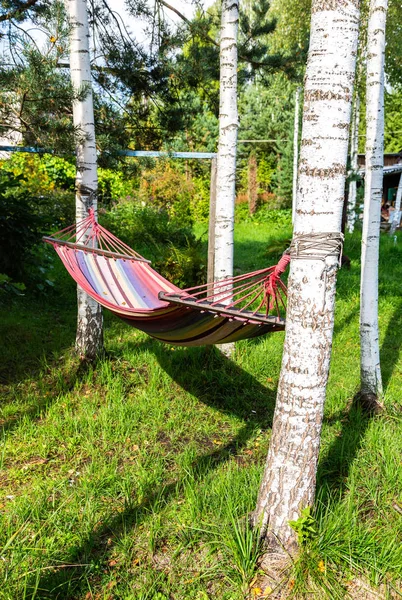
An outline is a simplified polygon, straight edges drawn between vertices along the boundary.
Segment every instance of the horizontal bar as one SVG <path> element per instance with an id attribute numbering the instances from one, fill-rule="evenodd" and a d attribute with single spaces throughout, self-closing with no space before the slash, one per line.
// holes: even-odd
<path id="1" fill-rule="evenodd" d="M 121 150 L 117 152 L 118 155 L 132 157 L 162 157 L 173 158 L 196 159 L 212 159 L 216 157 L 217 153 L 201 152 L 170 152 L 148 151 Z M 0 151 L 9 152 L 15 152 L 36 153 L 41 154 L 46 153 L 53 154 L 54 150 L 48 149 L 31 147 L 17 146 L 12 146 L 0 145 Z"/>
<path id="2" fill-rule="evenodd" d="M 127 150 L 117 151 L 118 155 L 133 157 L 163 157 L 174 158 L 197 159 L 211 159 L 216 157 L 218 155 L 216 153 L 206 152 L 173 152 L 151 151 L 141 151 Z"/>
<path id="3" fill-rule="evenodd" d="M 274 142 L 283 141 L 280 139 L 262 139 L 258 140 L 254 139 L 246 139 L 242 140 L 238 140 L 238 143 L 263 143 Z"/>
<path id="4" fill-rule="evenodd" d="M 0 145 L 0 151 L 11 152 L 37 153 L 53 153 L 53 151 L 49 149 L 38 148 L 32 147 L 14 146 L 10 146 Z"/>
<path id="5" fill-rule="evenodd" d="M 201 302 L 189 297 L 184 297 L 173 293 L 159 292 L 158 297 L 161 300 L 174 304 L 190 307 L 199 311 L 206 311 L 212 313 L 214 313 L 226 318 L 233 318 L 237 320 L 243 320 L 252 324 L 268 324 L 273 327 L 284 328 L 285 321 L 279 317 L 264 314 L 245 310 L 228 308 L 222 304 L 213 306 L 207 301 Z"/>
<path id="6" fill-rule="evenodd" d="M 97 248 L 90 247 L 83 244 L 70 242 L 47 236 L 43 236 L 42 240 L 53 245 L 66 246 L 75 249 L 81 250 L 85 252 L 89 252 L 101 255 L 114 259 L 131 260 L 151 264 L 151 261 L 142 257 L 137 257 L 113 252 Z"/>

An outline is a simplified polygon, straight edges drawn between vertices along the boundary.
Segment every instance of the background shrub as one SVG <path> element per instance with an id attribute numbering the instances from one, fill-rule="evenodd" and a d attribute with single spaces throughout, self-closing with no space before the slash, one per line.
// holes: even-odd
<path id="1" fill-rule="evenodd" d="M 23 180 L 21 176 L 12 178 L 8 175 L 0 174 L 0 273 L 7 277 L 2 278 L 2 289 L 9 289 L 11 283 L 22 283 L 41 291 L 53 285 L 51 274 L 55 258 L 53 252 L 42 243 L 41 238 L 53 230 L 63 226 L 70 221 L 74 206 L 74 195 L 62 193 L 51 196 L 30 196 L 22 184 Z"/>
<path id="2" fill-rule="evenodd" d="M 194 193 L 194 187 L 191 178 L 167 161 L 159 160 L 156 164 L 154 168 L 143 171 L 142 176 L 139 193 L 139 199 L 146 204 L 158 209 L 165 211 L 170 219 L 185 227 L 191 226 L 193 222 L 191 211 L 191 198 Z"/>
<path id="3" fill-rule="evenodd" d="M 206 251 L 203 244 L 194 234 L 190 225 L 183 226 L 179 218 L 171 218 L 166 210 L 152 206 L 147 206 L 128 200 L 122 200 L 114 205 L 110 211 L 103 211 L 100 215 L 101 222 L 116 235 L 139 253 L 152 261 L 153 267 L 165 277 L 180 287 L 188 287 L 204 281 L 206 272 Z"/>

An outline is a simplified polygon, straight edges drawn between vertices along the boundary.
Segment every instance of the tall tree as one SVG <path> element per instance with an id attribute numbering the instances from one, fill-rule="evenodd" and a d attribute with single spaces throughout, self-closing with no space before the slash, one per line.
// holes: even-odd
<path id="1" fill-rule="evenodd" d="M 296 90 L 295 95 L 294 133 L 293 138 L 293 176 L 292 199 L 292 223 L 294 223 L 296 206 L 297 188 L 298 155 L 299 135 L 299 105 L 300 89 L 299 86 Z"/>
<path id="2" fill-rule="evenodd" d="M 359 20 L 359 1 L 312 0 L 311 34 L 305 84 L 302 134 L 296 212 L 288 289 L 287 324 L 281 372 L 269 451 L 254 518 L 256 526 L 262 526 L 262 534 L 273 549 L 292 552 L 297 548 L 296 534 L 289 524 L 289 520 L 297 520 L 302 510 L 314 503 L 316 475 L 322 420 L 332 343 L 336 278 L 342 242 L 341 226 L 351 110 L 354 80 Z"/>
<path id="3" fill-rule="evenodd" d="M 97 157 L 95 139 L 95 132 L 89 47 L 89 32 L 86 0 L 66 0 L 66 5 L 70 26 L 70 69 L 72 85 L 81 96 L 73 104 L 73 119 L 74 125 L 78 132 L 78 139 L 76 147 L 76 222 L 78 227 L 79 223 L 88 216 L 88 211 L 91 207 L 96 213 L 98 184 L 97 173 Z M 78 306 L 78 317 L 76 341 L 76 349 L 80 356 L 87 359 L 94 359 L 103 347 L 103 326 L 102 311 L 100 305 L 89 296 L 78 286 L 77 290 Z"/>
<path id="4" fill-rule="evenodd" d="M 384 77 L 385 29 L 388 0 L 370 0 L 367 39 L 366 110 L 366 156 L 362 248 L 360 309 L 361 379 L 361 390 L 363 397 L 373 396 L 378 397 L 382 392 L 382 382 L 380 366 L 378 316 L 378 273 L 381 208 L 383 185 L 384 120 Z"/>
<path id="5" fill-rule="evenodd" d="M 353 113 L 351 131 L 350 156 L 350 163 L 351 179 L 349 185 L 347 221 L 347 226 L 349 233 L 353 233 L 355 225 L 356 217 L 357 182 L 356 180 L 358 165 L 358 138 L 360 114 L 360 100 L 358 95 L 356 92 Z"/>
<path id="6" fill-rule="evenodd" d="M 239 9 L 238 0 L 222 0 L 220 47 L 220 92 L 219 133 L 217 163 L 216 207 L 215 226 L 215 253 L 214 276 L 216 281 L 233 276 L 234 218 L 236 166 L 238 119 L 237 96 L 237 38 L 239 15 Z"/>

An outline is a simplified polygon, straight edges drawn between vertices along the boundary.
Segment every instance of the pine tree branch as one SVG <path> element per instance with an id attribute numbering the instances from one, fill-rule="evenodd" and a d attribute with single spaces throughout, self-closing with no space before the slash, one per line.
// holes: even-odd
<path id="1" fill-rule="evenodd" d="M 4 21 L 12 19 L 20 13 L 30 9 L 31 8 L 40 0 L 28 0 L 24 3 L 21 3 L 20 6 L 13 10 L 0 16 L 0 22 L 4 22 Z"/>
<path id="2" fill-rule="evenodd" d="M 174 7 L 169 4 L 164 0 L 157 0 L 159 3 L 176 14 L 180 18 L 192 29 L 192 22 L 184 15 L 178 10 Z M 239 54 L 239 59 L 250 64 L 255 68 L 264 67 L 268 67 L 272 68 L 273 65 L 268 62 L 257 61 L 243 55 Z M 220 44 L 208 35 L 198 33 L 204 40 L 209 42 L 215 46 L 215 47 L 220 48 Z"/>

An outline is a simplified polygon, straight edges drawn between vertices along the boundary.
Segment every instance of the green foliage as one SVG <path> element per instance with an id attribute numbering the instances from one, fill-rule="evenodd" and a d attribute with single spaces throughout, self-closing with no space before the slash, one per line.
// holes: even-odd
<path id="1" fill-rule="evenodd" d="M 139 198 L 146 204 L 158 209 L 166 212 L 170 220 L 183 227 L 188 227 L 192 224 L 190 202 L 193 189 L 192 183 L 190 179 L 176 167 L 167 161 L 159 160 L 155 164 L 154 168 L 143 171 L 139 193 Z"/>
<path id="2" fill-rule="evenodd" d="M 32 195 L 46 195 L 55 194 L 59 196 L 67 195 L 66 192 L 74 193 L 76 173 L 75 158 L 63 158 L 50 154 L 43 154 L 13 153 L 9 159 L 0 162 L 0 171 L 9 174 L 14 177 L 20 177 L 19 188 Z M 98 196 L 99 202 L 107 206 L 113 201 L 136 194 L 137 182 L 125 175 L 121 170 L 98 167 Z"/>
<path id="3" fill-rule="evenodd" d="M 25 284 L 12 281 L 10 277 L 3 273 L 0 273 L 0 298 L 1 300 L 1 295 L 5 294 L 9 294 L 11 292 L 18 295 L 22 295 L 26 288 Z"/>
<path id="4" fill-rule="evenodd" d="M 393 90 L 391 93 L 385 92 L 384 103 L 385 101 L 385 117 L 384 140 L 384 153 L 397 153 L 402 151 L 402 88 Z"/>
<path id="5" fill-rule="evenodd" d="M 48 176 L 51 185 L 64 190 L 74 191 L 75 187 L 76 168 L 74 159 L 69 160 L 45 153 L 40 159 L 39 164 L 36 160 L 35 169 L 37 171 L 44 168 Z"/>
<path id="6" fill-rule="evenodd" d="M 12 22 L 7 38 L 8 46 L 5 50 L 5 55 L 8 59 L 0 70 L 0 120 L 4 132 L 19 132 L 27 144 L 47 148 L 56 148 L 64 151 L 73 149 L 76 135 L 71 118 L 71 107 L 74 100 L 84 97 L 88 91 L 82 90 L 78 93 L 73 90 L 68 70 L 58 68 L 58 64 L 65 54 L 68 35 L 63 2 L 53 2 L 50 10 L 37 17 L 44 32 L 49 32 L 43 49 L 33 42 L 31 36 Z"/>
<path id="7" fill-rule="evenodd" d="M 204 250 L 201 240 L 197 240 L 190 226 L 183 226 L 180 219 L 170 218 L 168 212 L 160 207 L 137 204 L 129 200 L 123 200 L 113 206 L 111 210 L 101 215 L 102 222 L 120 238 L 137 251 L 152 260 L 154 266 L 160 273 L 178 286 L 187 287 L 205 281 L 206 262 Z"/>
<path id="8" fill-rule="evenodd" d="M 190 206 L 191 216 L 194 221 L 201 223 L 208 222 L 209 218 L 210 188 L 210 180 L 200 177 L 196 177 L 192 178 L 193 192 L 190 199 Z"/>
<path id="9" fill-rule="evenodd" d="M 311 513 L 311 507 L 308 506 L 301 510 L 300 517 L 296 520 L 289 521 L 290 526 L 297 534 L 299 546 L 303 546 L 309 541 L 310 541 L 317 532 L 315 520 Z"/>
<path id="10" fill-rule="evenodd" d="M 288 54 L 292 55 L 296 67 L 298 67 L 298 73 L 300 82 L 306 63 L 309 40 L 311 13 L 311 0 L 302 0 L 295 2 L 292 0 L 273 0 L 271 11 L 272 16 L 277 18 L 277 26 L 272 38 L 272 46 L 274 50 L 280 51 L 286 55 Z"/>
<path id="11" fill-rule="evenodd" d="M 237 204 L 235 208 L 235 218 L 236 222 L 241 223 L 268 224 L 275 229 L 281 229 L 291 227 L 291 209 L 273 209 L 268 205 L 264 204 L 259 206 L 255 214 L 251 215 L 249 214 L 248 207 L 246 203 Z"/>
<path id="12" fill-rule="evenodd" d="M 387 77 L 387 82 L 393 87 L 400 87 L 402 83 L 402 70 L 401 66 L 402 62 L 402 54 L 400 41 L 402 16 L 402 8 L 400 2 L 397 0 L 390 0 L 388 7 L 386 35 L 385 60 L 385 69 Z"/>
<path id="13" fill-rule="evenodd" d="M 21 153 L 13 153 L 9 159 L 0 162 L 0 166 L 1 172 L 13 178 L 19 178 L 19 188 L 23 191 L 33 196 L 52 193 L 55 190 L 57 181 L 65 185 L 67 189 L 72 186 L 74 190 L 74 184 L 75 170 L 63 159 L 58 158 L 48 154 L 44 155 Z"/>
<path id="14" fill-rule="evenodd" d="M 273 176 L 273 190 L 279 202 L 279 207 L 288 208 L 292 206 L 293 174 L 293 150 L 292 129 L 289 128 L 287 132 L 287 137 L 283 140 L 278 141 L 277 145 L 279 157 L 275 172 Z"/>
<path id="15" fill-rule="evenodd" d="M 2 177 L 0 181 L 0 272 L 16 280 L 20 280 L 26 272 L 26 266 L 25 262 L 30 256 L 31 249 L 39 241 L 40 219 L 33 209 L 32 199 L 22 192 L 18 192 L 19 179 L 12 180 Z"/>
<path id="16" fill-rule="evenodd" d="M 50 196 L 33 196 L 28 193 L 26 182 L 22 176 L 13 177 L 3 172 L 0 176 L 0 272 L 5 274 L 14 281 L 21 282 L 42 291 L 47 287 L 53 285 L 52 277 L 50 273 L 53 267 L 54 256 L 41 242 L 41 237 L 60 227 L 72 222 L 74 213 L 74 199 L 70 193 L 60 191 Z M 4 289 L 9 287 L 10 281 L 5 281 Z"/>
<path id="17" fill-rule="evenodd" d="M 137 191 L 137 186 L 135 181 L 127 180 L 122 171 L 118 171 L 115 169 L 98 168 L 98 200 L 102 205 L 110 206 L 112 202 L 116 201 L 120 199 L 136 195 Z"/>
<path id="18" fill-rule="evenodd" d="M 244 518 L 241 520 L 235 518 L 232 513 L 227 529 L 222 536 L 222 542 L 227 546 L 232 565 L 234 566 L 233 574 L 229 572 L 229 577 L 233 582 L 241 585 L 246 592 L 256 572 L 259 560 L 263 553 L 260 531 L 258 528 L 254 528 Z"/>
<path id="19" fill-rule="evenodd" d="M 259 186 L 259 194 L 270 189 L 273 176 L 275 172 L 275 167 L 272 158 L 265 155 L 261 155 L 258 161 L 257 168 L 257 179 Z"/>
<path id="20" fill-rule="evenodd" d="M 259 193 L 274 192 L 277 197 L 277 208 L 291 206 L 291 200 L 293 165 L 293 140 L 294 98 L 295 86 L 288 81 L 281 73 L 269 77 L 264 86 L 260 83 L 249 86 L 240 97 L 239 105 L 240 123 L 239 139 L 267 140 L 261 143 L 248 143 L 239 145 L 238 166 L 240 173 L 241 186 L 244 191 L 247 187 L 247 163 L 251 151 L 256 152 L 257 162 L 257 177 L 259 188 Z"/>

